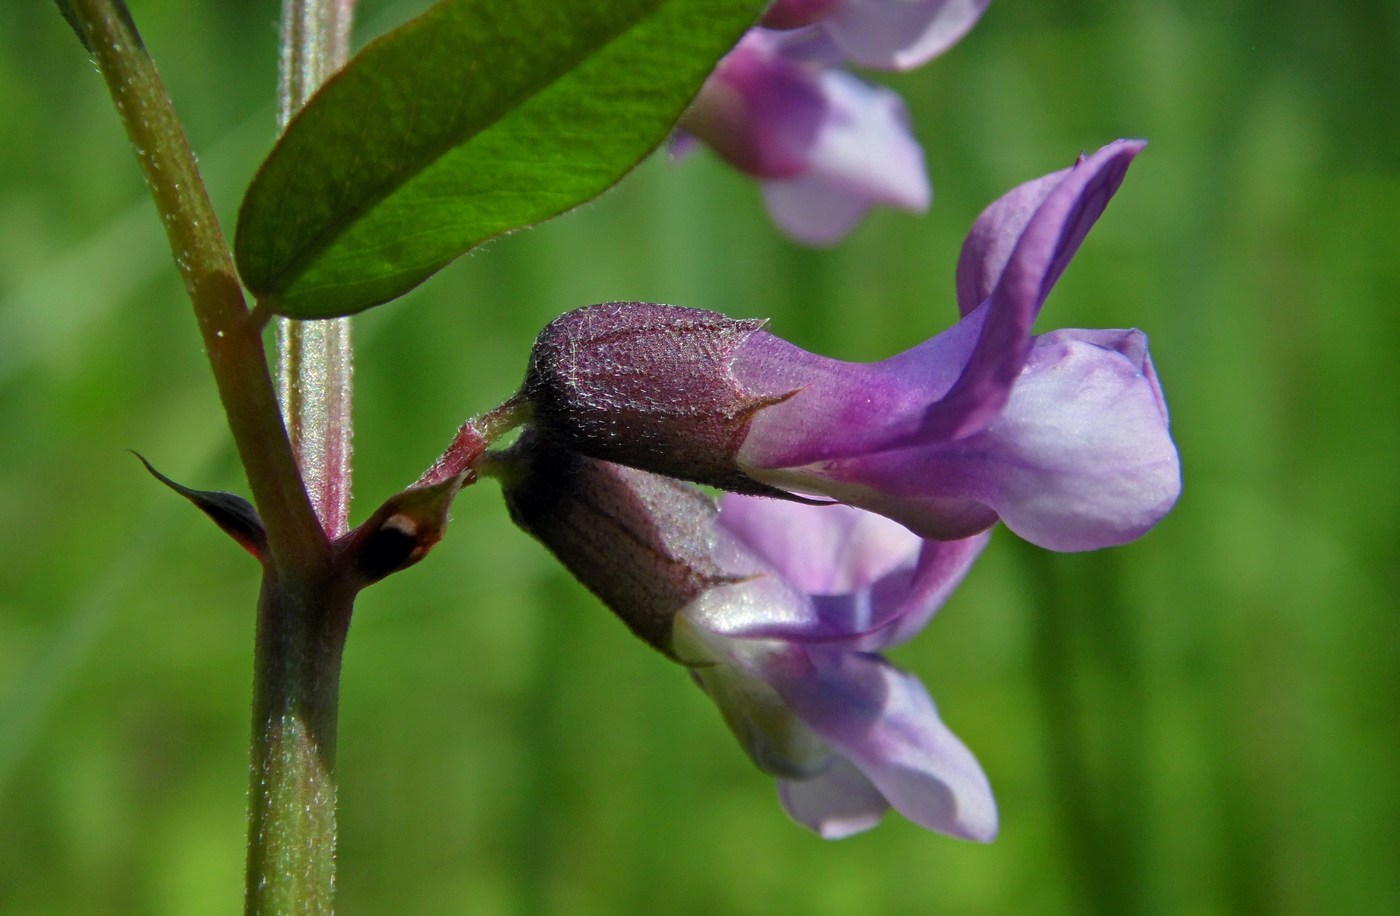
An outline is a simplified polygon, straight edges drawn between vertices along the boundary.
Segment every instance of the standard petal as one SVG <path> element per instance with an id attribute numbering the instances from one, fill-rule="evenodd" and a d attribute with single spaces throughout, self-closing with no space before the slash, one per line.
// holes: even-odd
<path id="1" fill-rule="evenodd" d="M 806 151 L 805 168 L 792 176 L 764 182 L 763 198 L 775 223 L 796 240 L 811 245 L 833 244 L 850 232 L 869 208 L 879 203 L 921 213 L 930 205 L 931 193 L 921 147 L 909 132 L 907 111 L 900 96 L 885 88 L 872 86 L 839 71 L 827 70 L 819 74 L 821 93 L 827 107 Z"/>
<path id="2" fill-rule="evenodd" d="M 855 765 L 843 758 L 836 758 L 824 772 L 812 778 L 800 781 L 779 779 L 777 785 L 780 802 L 790 817 L 830 840 L 841 839 L 872 828 L 877 825 L 890 806 L 883 796 Z"/>
<path id="3" fill-rule="evenodd" d="M 966 366 L 951 390 L 930 409 L 924 423 L 928 436 L 938 438 L 960 438 L 985 427 L 1002 408 L 1027 356 L 1031 326 L 1050 290 L 1121 183 L 1132 160 L 1145 145 L 1144 141 L 1119 140 L 1104 147 L 1066 171 L 1026 222 L 986 303 L 987 313 L 980 338 Z M 1014 224 L 1019 208 L 1002 216 Z M 1001 257 L 994 245 L 984 257 Z"/>
<path id="4" fill-rule="evenodd" d="M 960 313 L 965 316 L 985 302 L 995 288 L 1025 227 L 1048 196 L 1064 179 L 1070 170 L 1066 169 L 1020 185 L 989 205 L 975 221 L 961 249 L 956 274 L 957 301 Z"/>
<path id="5" fill-rule="evenodd" d="M 943 53 L 964 36 L 978 20 L 988 5 L 988 0 L 845 0 L 840 7 L 820 25 L 855 64 L 876 69 L 905 70 L 916 67 Z"/>
<path id="6" fill-rule="evenodd" d="M 775 678 L 771 684 L 800 720 L 861 771 L 898 812 L 923 827 L 952 835 L 987 842 L 997 834 L 996 808 L 987 779 L 973 755 L 941 721 L 922 683 L 876 656 L 840 651 L 811 654 L 816 668 L 805 677 Z"/>

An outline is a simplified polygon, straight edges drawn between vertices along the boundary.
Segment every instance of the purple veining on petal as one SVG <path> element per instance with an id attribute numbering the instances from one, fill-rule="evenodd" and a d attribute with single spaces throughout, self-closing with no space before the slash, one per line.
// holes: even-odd
<path id="1" fill-rule="evenodd" d="M 792 396 L 759 412 L 736 458 L 741 466 L 752 469 L 794 467 L 856 455 L 919 435 L 926 409 L 954 384 L 980 333 L 985 310 L 971 316 L 916 347 L 878 363 L 849 363 L 809 353 L 763 330 L 752 335 L 734 353 L 731 370 L 738 383 L 751 390 L 768 394 L 795 392 Z"/>
<path id="2" fill-rule="evenodd" d="M 736 539 L 740 548 L 726 567 L 741 575 L 755 569 L 748 557 L 757 557 L 774 575 L 743 581 L 703 601 L 691 614 L 711 631 L 748 638 L 796 639 L 869 652 L 903 642 L 922 629 L 962 579 L 986 543 L 985 536 L 950 542 L 926 542 L 891 520 L 846 506 L 812 506 L 771 499 L 730 494 L 722 498 L 718 530 Z M 757 597 L 780 586 L 791 586 L 808 596 L 800 612 L 783 611 L 784 601 Z M 729 556 L 720 544 L 716 557 Z"/>

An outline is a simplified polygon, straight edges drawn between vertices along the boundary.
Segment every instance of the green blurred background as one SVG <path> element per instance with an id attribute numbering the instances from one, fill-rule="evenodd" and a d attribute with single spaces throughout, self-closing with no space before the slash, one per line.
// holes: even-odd
<path id="1" fill-rule="evenodd" d="M 879 212 L 839 249 L 814 253 L 786 243 L 768 226 L 752 184 L 702 154 L 679 168 L 657 159 L 597 204 L 466 257 L 404 300 L 358 318 L 356 520 L 431 462 L 461 420 L 512 393 L 534 332 L 563 309 L 609 298 L 643 298 L 772 318 L 777 334 L 845 359 L 880 359 L 951 323 L 957 245 L 977 212 L 1003 191 L 1121 135 L 1152 141 L 1050 300 L 1041 326 L 1145 328 L 1171 405 L 1187 483 L 1177 510 L 1138 544 L 1090 555 L 1047 555 L 1000 531 L 967 582 L 925 634 L 895 657 L 925 678 L 949 722 L 979 756 L 999 797 L 1003 831 L 993 846 L 971 845 L 921 831 L 893 814 L 873 833 L 829 844 L 789 823 L 699 690 L 617 623 L 507 520 L 493 483 L 462 493 L 449 536 L 428 561 L 362 598 L 345 660 L 341 736 L 340 902 L 343 913 L 621 914 L 1178 913 L 1376 913 L 1400 911 L 1400 556 L 1400 371 L 1400 9 L 1393 2 L 998 2 L 960 47 L 920 72 L 887 79 L 907 94 L 937 191 L 928 217 Z M 193 322 L 124 136 L 99 79 L 50 3 L 9 4 L 0 27 L 0 706 L 0 913 L 233 913 L 241 900 L 254 563 L 140 469 L 128 447 L 190 485 L 244 491 Z M 137 1 L 132 7 L 182 113 L 225 221 L 272 138 L 277 3 Z M 366 1 L 364 37 L 413 8 Z"/>

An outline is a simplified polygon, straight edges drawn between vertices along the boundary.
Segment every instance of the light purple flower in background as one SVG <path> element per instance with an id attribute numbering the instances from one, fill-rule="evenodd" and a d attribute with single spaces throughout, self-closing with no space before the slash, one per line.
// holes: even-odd
<path id="1" fill-rule="evenodd" d="M 863 67 L 885 70 L 907 70 L 920 66 L 949 49 L 975 25 L 989 4 L 989 0 L 843 0 L 814 25 L 837 48 L 845 60 Z"/>
<path id="2" fill-rule="evenodd" d="M 971 753 L 943 724 L 921 682 L 874 654 L 919 632 L 963 577 L 985 543 L 985 535 L 950 542 L 929 542 L 878 516 L 841 506 L 818 507 L 728 494 L 719 506 L 696 488 L 675 480 L 578 456 L 529 428 L 515 447 L 495 460 L 513 520 L 543 543 L 638 635 L 690 669 L 755 763 L 778 780 L 780 801 L 793 818 L 832 839 L 873 827 L 890 806 L 925 828 L 986 842 L 996 833 L 996 810 L 986 778 Z"/>
<path id="3" fill-rule="evenodd" d="M 764 201 L 774 222 L 795 240 L 814 245 L 832 244 L 845 236 L 873 205 L 882 204 L 917 212 L 927 210 L 931 197 L 921 149 L 908 130 L 908 119 L 902 100 L 890 90 L 869 85 L 839 70 L 815 67 L 784 57 L 776 34 L 755 29 L 722 61 L 684 121 L 685 129 L 703 140 L 732 165 L 762 181 Z"/>
<path id="4" fill-rule="evenodd" d="M 806 352 L 762 330 L 762 323 L 640 303 L 615 303 L 572 312 L 546 328 L 537 341 L 524 391 L 536 411 L 536 422 L 567 447 L 601 458 L 748 493 L 818 495 L 877 512 L 930 539 L 962 539 L 1001 521 L 1027 540 L 1055 550 L 1084 550 L 1124 543 L 1143 534 L 1171 509 L 1180 491 L 1180 468 L 1162 395 L 1142 332 L 1134 330 L 1063 330 L 1032 337 L 1031 327 L 1048 293 L 1120 184 L 1143 142 L 1120 139 L 1064 170 L 1018 187 L 988 208 L 975 222 L 958 265 L 959 323 L 916 348 L 874 364 L 847 363 Z"/>
<path id="5" fill-rule="evenodd" d="M 910 133 L 906 108 L 897 94 L 857 79 L 836 67 L 849 61 L 868 67 L 899 70 L 917 66 L 948 49 L 978 20 L 987 0 L 779 0 L 762 20 L 775 28 L 755 28 L 722 60 L 682 122 L 685 134 L 674 149 L 684 151 L 690 137 L 700 138 L 730 164 L 763 182 L 764 202 L 775 223 L 793 239 L 811 245 L 831 245 L 849 233 L 872 206 L 887 205 L 918 213 L 927 210 L 932 196 L 921 149 Z"/>

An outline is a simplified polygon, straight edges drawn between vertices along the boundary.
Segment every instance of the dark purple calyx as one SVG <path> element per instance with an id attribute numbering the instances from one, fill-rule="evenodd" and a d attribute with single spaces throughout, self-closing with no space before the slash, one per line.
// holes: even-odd
<path id="1" fill-rule="evenodd" d="M 708 311 L 637 302 L 613 302 L 576 309 L 548 325 L 536 339 L 522 393 L 532 408 L 531 423 L 560 445 L 594 458 L 747 494 L 791 497 L 751 479 L 738 468 L 735 458 L 757 410 L 786 399 L 792 392 L 768 394 L 748 390 L 735 379 L 730 365 L 738 348 L 764 325 L 762 319 L 736 320 Z"/>
<path id="2" fill-rule="evenodd" d="M 706 590 L 738 581 L 717 564 L 712 554 L 717 506 L 704 492 L 675 480 L 592 459 L 563 448 L 531 426 L 505 454 L 497 458 L 506 503 L 512 520 L 550 550 L 572 574 L 610 608 L 640 638 L 674 659 L 671 636 L 674 616 Z"/>

